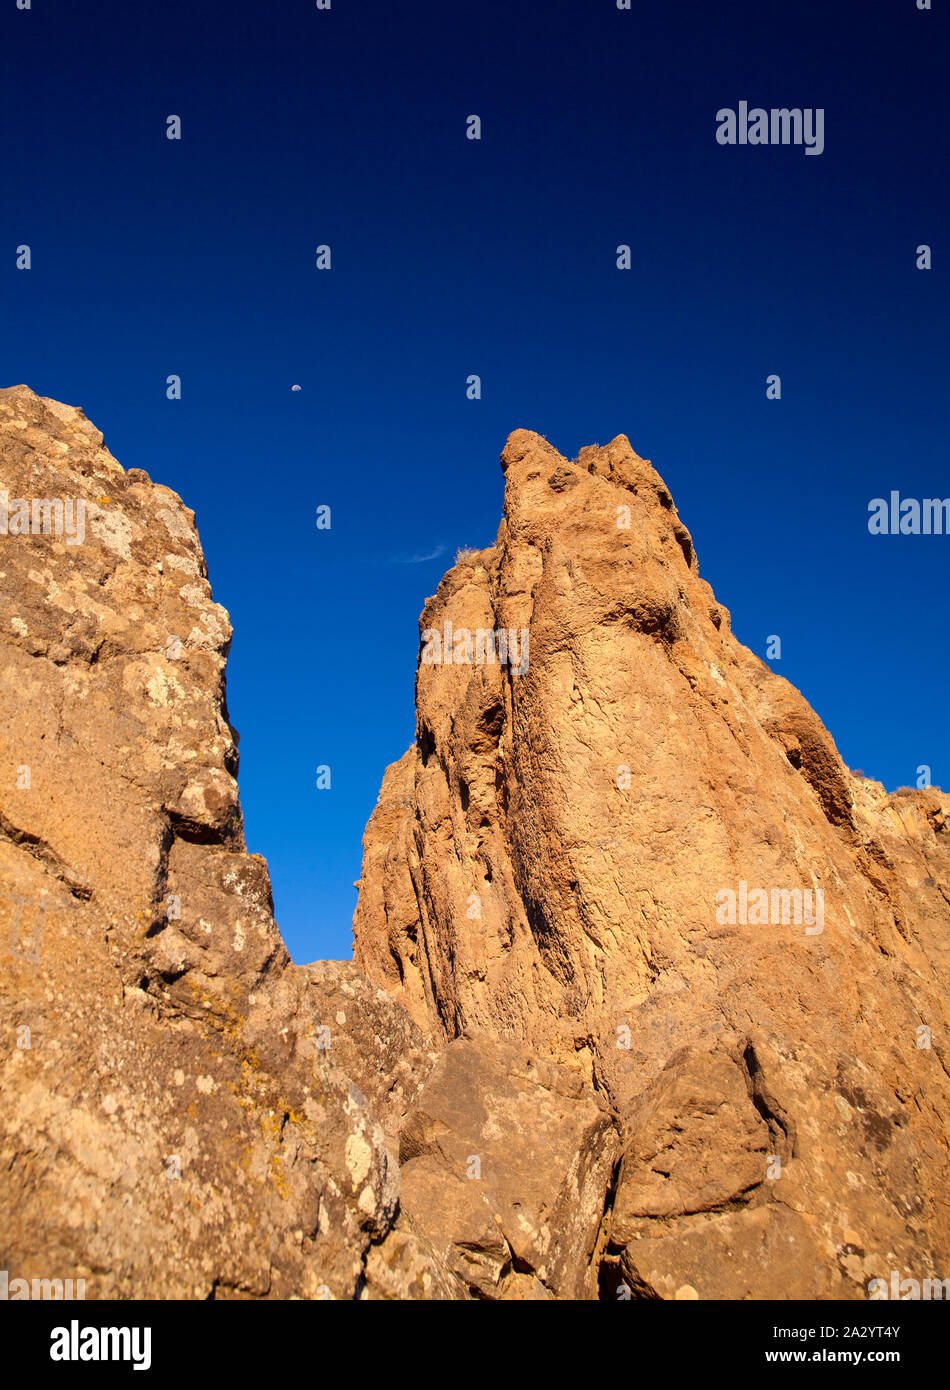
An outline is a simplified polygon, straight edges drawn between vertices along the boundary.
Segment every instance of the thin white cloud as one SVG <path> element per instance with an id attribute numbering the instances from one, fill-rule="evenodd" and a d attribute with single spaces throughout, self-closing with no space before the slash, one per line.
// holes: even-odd
<path id="1" fill-rule="evenodd" d="M 415 554 L 408 556 L 396 556 L 393 563 L 404 564 L 418 564 L 433 560 L 445 553 L 446 547 L 443 545 L 439 545 L 433 551 L 423 554 Z"/>

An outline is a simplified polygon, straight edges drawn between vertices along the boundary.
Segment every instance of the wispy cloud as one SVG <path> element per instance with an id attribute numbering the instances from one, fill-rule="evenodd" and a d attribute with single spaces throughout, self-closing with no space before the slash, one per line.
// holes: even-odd
<path id="1" fill-rule="evenodd" d="M 439 558 L 446 550 L 445 545 L 439 545 L 431 552 L 423 553 L 417 553 L 410 555 L 398 555 L 393 558 L 393 563 L 402 564 L 419 564 Z"/>

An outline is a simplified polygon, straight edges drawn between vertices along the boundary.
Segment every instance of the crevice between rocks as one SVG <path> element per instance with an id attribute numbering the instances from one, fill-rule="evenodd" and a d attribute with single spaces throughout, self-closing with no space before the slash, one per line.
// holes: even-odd
<path id="1" fill-rule="evenodd" d="M 30 856 L 52 872 L 55 878 L 64 885 L 75 899 L 86 902 L 93 898 L 93 889 L 73 875 L 64 861 L 48 842 L 39 836 L 14 825 L 4 814 L 0 811 L 0 837 L 15 846 L 24 849 Z"/>

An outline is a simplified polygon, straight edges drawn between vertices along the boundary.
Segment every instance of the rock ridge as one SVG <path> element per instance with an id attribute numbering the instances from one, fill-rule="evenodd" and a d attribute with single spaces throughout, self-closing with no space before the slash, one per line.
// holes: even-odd
<path id="1" fill-rule="evenodd" d="M 516 430 L 504 448 L 505 511 L 494 546 L 461 555 L 421 614 L 416 743 L 387 772 L 366 835 L 354 936 L 355 961 L 425 1028 L 449 1041 L 475 1026 L 573 1066 L 619 1120 L 624 1150 L 606 1256 L 640 1296 L 761 1297 L 866 1297 L 869 1280 L 894 1266 L 936 1274 L 947 1265 L 947 797 L 936 787 L 895 793 L 846 769 L 827 730 L 799 692 L 733 637 L 729 614 L 700 575 L 694 545 L 663 480 L 623 435 L 568 460 L 535 432 Z M 528 670 L 459 653 L 430 661 L 432 632 L 527 631 L 531 638 Z M 745 916 L 744 892 L 769 905 L 765 919 Z M 801 894 L 800 922 L 783 922 L 787 895 Z M 763 1250 L 775 1268 L 762 1275 Z"/>

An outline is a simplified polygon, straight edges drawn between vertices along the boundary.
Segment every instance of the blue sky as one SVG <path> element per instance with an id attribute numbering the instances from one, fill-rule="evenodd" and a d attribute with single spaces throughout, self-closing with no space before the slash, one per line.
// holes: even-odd
<path id="1" fill-rule="evenodd" d="M 5 189 L 0 204 L 0 378 L 83 407 L 119 460 L 178 490 L 196 513 L 216 598 L 233 616 L 228 706 L 242 737 L 240 782 L 249 846 L 270 861 L 278 920 L 296 960 L 348 955 L 361 837 L 385 768 L 411 743 L 418 613 L 459 546 L 493 542 L 503 502 L 498 453 L 512 428 L 535 428 L 567 455 L 623 431 L 664 476 L 739 639 L 764 656 L 767 635 L 782 636 L 780 672 L 802 689 L 833 733 L 845 761 L 893 787 L 914 782 L 921 763 L 948 784 L 947 536 L 868 536 L 866 507 L 873 496 L 948 496 L 946 6 L 920 13 L 913 2 L 689 5 L 643 0 L 620 12 L 614 0 L 485 0 L 477 5 L 369 0 L 202 3 L 35 2 L 22 12 L 9 1 L 0 18 Z M 715 112 L 739 104 L 823 108 L 826 148 L 719 146 Z M 314 268 L 319 244 L 332 246 L 332 270 Z M 781 374 L 782 400 L 766 400 L 768 374 Z M 915 249 L 932 245 L 933 269 L 916 269 Z M 332 507 L 332 530 L 316 530 L 316 507 Z M 317 765 L 332 767 L 332 789 L 316 790 Z M 182 377 L 182 400 L 165 399 L 170 373 Z M 181 116 L 182 140 L 165 139 L 168 115 Z M 469 374 L 482 377 L 482 400 L 465 398 Z M 19 244 L 31 245 L 32 269 L 15 269 Z M 468 115 L 481 116 L 482 140 L 466 139 Z M 631 246 L 631 270 L 616 269 L 617 245 Z"/>

